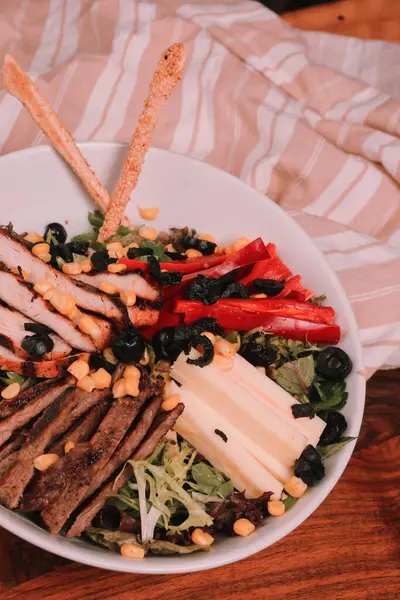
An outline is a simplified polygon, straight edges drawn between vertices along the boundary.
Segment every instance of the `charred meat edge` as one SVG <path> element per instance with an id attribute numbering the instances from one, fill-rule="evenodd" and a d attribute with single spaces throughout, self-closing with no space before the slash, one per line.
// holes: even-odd
<path id="1" fill-rule="evenodd" d="M 129 479 L 132 475 L 132 468 L 128 465 L 115 482 L 113 479 L 107 483 L 89 502 L 78 515 L 74 523 L 67 533 L 67 537 L 72 537 L 80 535 L 90 524 L 99 511 L 103 508 L 108 497 L 115 495 L 118 491 Z M 184 408 L 184 406 L 181 402 L 175 409 L 168 413 L 163 413 L 160 419 L 155 424 L 145 440 L 134 454 L 131 460 L 143 460 L 149 456 L 166 434 L 174 425 Z M 118 474 L 114 472 L 114 477 Z"/>
<path id="2" fill-rule="evenodd" d="M 33 463 L 36 457 L 43 453 L 50 444 L 67 430 L 83 414 L 109 394 L 109 390 L 96 390 L 90 393 L 71 387 L 58 397 L 44 412 L 33 427 L 19 452 L 17 460 L 0 480 L 0 503 L 9 508 L 16 508 L 25 488 L 31 479 L 34 473 Z"/>

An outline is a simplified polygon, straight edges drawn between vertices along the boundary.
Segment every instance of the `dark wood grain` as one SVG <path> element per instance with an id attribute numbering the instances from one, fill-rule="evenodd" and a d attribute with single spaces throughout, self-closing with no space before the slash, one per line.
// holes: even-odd
<path id="1" fill-rule="evenodd" d="M 283 540 L 266 550 L 244 561 L 209 572 L 182 576 L 139 576 L 102 571 L 71 563 L 34 547 L 0 529 L 0 599 L 5 600 L 163 600 L 170 598 L 179 600 L 399 600 L 400 593 L 400 370 L 377 373 L 368 383 L 365 415 L 356 450 L 342 478 L 327 499 L 309 519 Z M 292 25 L 306 29 L 318 29 L 362 37 L 372 37 L 400 41 L 400 0 L 345 0 L 336 4 L 316 7 L 284 16 Z"/>

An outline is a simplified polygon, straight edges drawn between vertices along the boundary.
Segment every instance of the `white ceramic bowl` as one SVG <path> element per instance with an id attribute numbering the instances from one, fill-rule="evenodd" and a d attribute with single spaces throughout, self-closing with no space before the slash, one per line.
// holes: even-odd
<path id="1" fill-rule="evenodd" d="M 138 220 L 137 205 L 160 207 L 159 219 L 154 224 L 159 228 L 189 225 L 200 231 L 213 233 L 223 245 L 241 235 L 252 239 L 260 236 L 277 244 L 279 253 L 293 271 L 302 275 L 305 285 L 319 293 L 326 293 L 329 304 L 335 308 L 343 334 L 341 345 L 353 359 L 354 369 L 348 380 L 349 400 L 344 412 L 349 424 L 347 435 L 358 435 L 363 413 L 365 394 L 365 378 L 358 373 L 363 367 L 356 322 L 345 294 L 337 278 L 313 243 L 300 227 L 275 204 L 239 180 L 206 164 L 164 151 L 151 149 L 139 185 L 126 212 L 133 221 Z M 148 557 L 141 561 L 130 560 L 82 541 L 54 537 L 21 516 L 0 506 L 0 525 L 23 539 L 60 556 L 93 566 L 125 572 L 150 573 L 181 573 L 212 568 L 242 559 L 269 546 L 286 535 L 306 519 L 324 500 L 340 477 L 352 453 L 354 442 L 327 461 L 327 476 L 280 519 L 270 519 L 248 538 L 229 538 L 215 545 L 210 552 L 174 557 Z M 41 231 L 49 221 L 68 222 L 67 229 L 70 236 L 91 229 L 87 222 L 87 214 L 94 206 L 74 176 L 52 148 L 43 146 L 7 155 L 0 159 L 1 204 L 1 223 L 12 222 L 17 231 Z M 80 145 L 101 181 L 112 191 L 126 151 L 126 146 L 111 143 L 87 143 Z"/>

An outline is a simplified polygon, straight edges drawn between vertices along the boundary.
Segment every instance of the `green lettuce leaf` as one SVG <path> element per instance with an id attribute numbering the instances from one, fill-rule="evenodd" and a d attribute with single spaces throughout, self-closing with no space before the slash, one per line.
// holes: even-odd
<path id="1" fill-rule="evenodd" d="M 154 554 L 170 555 L 175 554 L 189 554 L 198 551 L 209 551 L 210 547 L 203 547 L 196 545 L 182 546 L 171 542 L 165 541 L 154 541 L 147 544 L 148 551 Z"/>
<path id="2" fill-rule="evenodd" d="M 280 386 L 292 395 L 303 395 L 307 393 L 315 377 L 315 365 L 314 358 L 310 355 L 296 360 L 285 363 L 280 367 L 274 371 L 274 379 Z"/>
<path id="3" fill-rule="evenodd" d="M 204 462 L 198 462 L 192 466 L 191 473 L 193 478 L 197 485 L 196 490 L 206 495 L 217 495 L 227 499 L 233 492 L 233 486 L 231 480 L 226 480 L 222 473 L 210 466 Z"/>
<path id="4" fill-rule="evenodd" d="M 316 380 L 314 383 L 314 387 L 318 393 L 320 400 L 319 402 L 313 402 L 313 405 L 315 412 L 334 410 L 337 411 L 341 410 L 346 404 L 348 396 L 346 389 L 346 381 L 334 382 L 322 380 Z"/>
<path id="5" fill-rule="evenodd" d="M 122 545 L 127 543 L 137 545 L 135 546 L 141 547 L 137 540 L 136 534 L 120 531 L 114 531 L 100 528 L 90 527 L 86 529 L 86 533 L 92 541 L 113 551 L 117 552 Z"/>
<path id="6" fill-rule="evenodd" d="M 165 250 L 163 245 L 150 240 L 145 240 L 140 243 L 140 247 L 149 249 L 153 250 L 153 256 L 161 262 L 170 262 L 172 259 L 165 254 Z"/>
<path id="7" fill-rule="evenodd" d="M 336 443 L 331 444 L 323 446 L 317 446 L 317 449 L 322 458 L 327 458 L 332 455 L 339 451 L 350 442 L 356 439 L 356 437 L 344 436 Z"/>

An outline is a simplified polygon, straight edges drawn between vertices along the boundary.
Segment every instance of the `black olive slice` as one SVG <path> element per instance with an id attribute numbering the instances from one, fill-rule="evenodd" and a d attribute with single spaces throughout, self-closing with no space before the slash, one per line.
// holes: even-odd
<path id="1" fill-rule="evenodd" d="M 25 336 L 21 343 L 21 347 L 33 358 L 39 358 L 52 351 L 54 347 L 54 342 L 49 336 L 37 333 L 31 336 Z"/>
<path id="2" fill-rule="evenodd" d="M 274 280 L 268 279 L 255 279 L 254 284 L 255 288 L 261 292 L 265 293 L 267 296 L 272 297 L 277 296 L 281 292 L 282 292 L 285 286 L 284 282 L 279 282 Z"/>
<path id="3" fill-rule="evenodd" d="M 89 362 L 89 366 L 93 369 L 97 370 L 103 368 L 111 374 L 115 371 L 116 366 L 105 359 L 104 355 L 100 352 L 94 352 L 90 354 Z"/>
<path id="4" fill-rule="evenodd" d="M 239 283 L 230 283 L 226 288 L 224 292 L 222 293 L 221 298 L 240 298 L 245 299 L 249 297 L 249 292 L 247 288 L 243 284 Z"/>
<path id="5" fill-rule="evenodd" d="M 120 361 L 126 364 L 137 362 L 141 359 L 145 349 L 145 341 L 143 337 L 135 328 L 131 327 L 130 329 L 122 332 L 117 336 L 112 344 L 112 350 L 116 358 Z"/>
<path id="6" fill-rule="evenodd" d="M 168 286 L 172 286 L 177 285 L 181 282 L 183 275 L 181 272 L 161 272 L 160 265 L 159 261 L 153 256 L 148 257 L 149 270 L 150 274 L 158 281 L 164 285 Z"/>
<path id="7" fill-rule="evenodd" d="M 195 248 L 199 251 L 204 255 L 206 256 L 211 255 L 213 254 L 217 246 L 215 243 L 207 241 L 208 240 L 199 240 L 198 238 Z"/>
<path id="8" fill-rule="evenodd" d="M 190 327 L 191 331 L 192 331 L 193 335 L 198 335 L 206 331 L 219 335 L 223 335 L 223 330 L 219 325 L 217 320 L 211 317 L 205 317 L 193 323 Z"/>
<path id="9" fill-rule="evenodd" d="M 303 457 L 301 457 L 295 461 L 295 465 L 294 470 L 295 476 L 298 477 L 308 485 L 306 486 L 312 487 L 315 483 L 315 478 L 311 468 L 310 463 Z"/>
<path id="10" fill-rule="evenodd" d="M 187 361 L 188 364 L 192 364 L 196 366 L 202 367 L 206 366 L 212 362 L 214 357 L 214 347 L 212 343 L 208 337 L 204 335 L 194 335 L 190 340 L 190 344 L 185 348 L 185 353 L 189 354 L 191 348 L 194 348 L 200 346 L 203 348 L 203 355 L 195 359 L 188 358 Z"/>
<path id="11" fill-rule="evenodd" d="M 89 246 L 90 246 L 89 242 L 81 241 L 72 241 L 67 244 L 67 245 L 71 253 L 87 256 L 88 254 Z"/>
<path id="12" fill-rule="evenodd" d="M 47 336 L 52 333 L 55 333 L 50 328 L 42 324 L 33 322 L 31 323 L 25 323 L 24 325 L 24 329 L 31 332 L 44 335 Z"/>
<path id="13" fill-rule="evenodd" d="M 67 237 L 67 232 L 62 224 L 54 222 L 47 225 L 45 229 L 44 236 L 44 240 L 51 244 L 49 245 L 54 245 L 54 239 L 57 244 L 65 244 Z"/>
<path id="14" fill-rule="evenodd" d="M 335 381 L 343 381 L 350 373 L 352 369 L 352 361 L 345 351 L 337 347 L 333 346 L 323 349 L 318 355 L 316 361 L 316 370 L 318 374 L 328 380 Z"/>
<path id="15" fill-rule="evenodd" d="M 308 402 L 303 404 L 296 403 L 291 406 L 292 414 L 295 419 L 301 418 L 305 418 L 307 417 L 311 419 L 315 417 L 315 412 L 313 407 L 310 402 L 309 404 Z"/>
<path id="16" fill-rule="evenodd" d="M 146 256 L 153 255 L 153 249 L 149 248 L 129 248 L 128 250 L 127 257 L 130 259 L 134 259 L 139 258 L 143 256 Z"/>
<path id="17" fill-rule="evenodd" d="M 100 271 L 107 270 L 108 265 L 117 262 L 118 259 L 110 258 L 106 250 L 100 250 L 94 253 L 93 253 L 90 259 L 93 266 L 96 270 Z"/>

